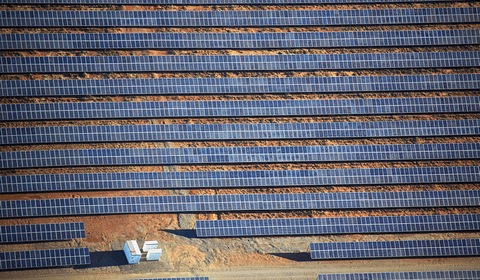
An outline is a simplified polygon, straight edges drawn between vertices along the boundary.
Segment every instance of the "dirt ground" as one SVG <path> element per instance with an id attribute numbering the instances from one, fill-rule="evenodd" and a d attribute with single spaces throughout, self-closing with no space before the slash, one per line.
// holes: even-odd
<path id="1" fill-rule="evenodd" d="M 365 235 L 360 234 L 296 237 L 199 239 L 191 236 L 194 220 L 199 219 L 220 219 L 286 217 L 332 217 L 349 216 L 480 213 L 480 207 L 464 208 L 329 211 L 315 210 L 279 212 L 177 214 L 146 214 L 18 219 L 0 219 L 0 225 L 53 222 L 84 221 L 87 233 L 85 240 L 7 245 L 0 245 L 0 251 L 8 251 L 85 246 L 91 250 L 95 264 L 85 268 L 66 268 L 0 272 L 0 279 L 127 279 L 133 278 L 202 275 L 215 279 L 314 279 L 318 273 L 449 270 L 460 269 L 480 269 L 480 257 L 403 259 L 398 260 L 312 261 L 306 255 L 309 243 L 319 241 L 354 241 L 461 238 L 480 238 L 480 232 Z M 169 171 L 346 168 L 435 166 L 466 166 L 480 165 L 478 160 L 444 161 L 298 164 L 261 164 L 239 165 L 86 167 L 70 168 L 44 168 L 0 171 L 2 175 L 22 174 Z M 169 190 L 153 190 L 35 193 L 0 195 L 0 200 L 143 195 L 252 193 L 333 192 L 480 189 L 479 184 L 433 184 L 429 185 L 280 188 Z M 329 145 L 478 142 L 480 136 L 460 137 L 425 137 L 380 139 L 264 141 L 136 143 L 68 144 L 0 147 L 2 151 L 18 150 L 124 148 L 240 146 L 293 145 Z M 480 73 L 478 68 L 459 69 L 343 71 L 320 71 L 197 73 L 108 73 L 0 75 L 0 79 L 94 79 L 184 77 L 263 77 L 386 75 L 460 73 Z M 20 98 L 0 99 L 4 103 L 86 102 L 119 101 L 132 102 L 143 101 L 211 100 L 276 99 L 316 99 L 447 96 L 478 95 L 477 91 L 441 92 L 415 92 L 340 94 L 268 94 L 201 96 L 131 96 L 64 98 Z M 268 50 L 198 50 L 192 51 L 180 50 L 38 51 L 18 51 L 0 52 L 2 56 L 162 55 L 249 54 L 340 53 L 370 52 L 439 51 L 480 50 L 480 46 L 446 47 L 425 46 L 416 48 L 380 48 Z M 174 119 L 17 122 L 0 123 L 1 127 L 16 127 L 51 125 L 200 123 L 305 122 L 404 120 L 420 119 L 429 120 L 480 118 L 480 114 L 443 114 L 414 116 L 357 116 L 298 118 Z M 264 9 L 350 9 L 426 7 L 480 7 L 480 1 L 456 2 L 443 3 L 352 5 L 288 6 L 172 6 L 72 5 L 44 6 L 0 5 L 0 10 L 33 10 L 44 9 L 67 10 L 241 10 Z M 465 25 L 439 25 L 348 27 L 266 28 L 122 28 L 68 29 L 58 28 L 0 29 L 0 33 L 87 32 L 270 32 L 360 30 L 375 30 L 480 28 L 480 24 Z M 160 262 L 149 263 L 143 262 L 136 266 L 127 266 L 120 252 L 124 241 L 137 238 L 140 244 L 145 240 L 158 240 L 164 253 Z"/>

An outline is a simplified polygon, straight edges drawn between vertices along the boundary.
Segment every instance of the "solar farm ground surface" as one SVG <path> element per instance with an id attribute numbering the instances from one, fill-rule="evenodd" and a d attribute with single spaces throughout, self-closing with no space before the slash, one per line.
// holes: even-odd
<path id="1" fill-rule="evenodd" d="M 311 261 L 308 255 L 308 245 L 313 242 L 336 242 L 430 239 L 480 238 L 480 232 L 328 235 L 300 237 L 271 237 L 206 239 L 192 238 L 195 219 L 249 219 L 311 217 L 317 218 L 326 217 L 444 214 L 480 214 L 480 207 L 451 208 L 427 208 L 368 210 L 314 210 L 257 212 L 243 213 L 233 212 L 198 214 L 139 214 L 0 219 L 0 225 L 31 223 L 84 222 L 87 235 L 86 239 L 56 242 L 0 245 L 0 251 L 36 250 L 63 247 L 88 247 L 92 253 L 92 267 L 77 269 L 67 268 L 0 272 L 0 279 L 119 279 L 199 275 L 208 275 L 212 279 L 315 279 L 318 273 L 374 272 L 480 269 L 480 257 L 374 260 Z M 479 166 L 479 159 L 462 160 L 324 163 L 234 164 L 225 165 L 133 166 L 107 166 L 0 170 L 1 175 L 132 172 L 197 171 L 378 168 L 453 166 Z M 479 143 L 480 136 L 468 136 L 347 139 L 269 140 L 250 141 L 98 143 L 1 146 L 0 151 L 129 148 L 164 148 L 258 146 L 349 145 L 420 144 L 441 143 Z M 2 194 L 0 200 L 9 200 L 123 196 L 277 193 L 445 190 L 480 190 L 479 184 L 453 184 L 337 186 L 273 188 L 241 188 L 170 190 L 127 190 Z M 351 122 L 480 119 L 479 113 L 457 113 L 449 114 L 342 116 L 259 118 L 163 118 L 116 120 L 58 120 L 7 122 L 0 123 L 1 128 L 44 126 L 164 124 L 276 123 L 299 122 Z M 401 97 L 479 96 L 478 90 L 438 91 L 415 92 L 313 93 L 279 94 L 131 96 L 38 97 L 0 98 L 0 103 L 113 102 L 163 101 L 335 99 Z M 438 69 L 340 70 L 269 72 L 106 73 L 2 74 L 1 80 L 102 79 L 135 78 L 211 78 L 345 76 L 440 74 L 471 74 L 480 72 L 479 68 Z M 53 50 L 3 51 L 2 56 L 119 56 L 142 55 L 248 55 L 416 52 L 480 51 L 480 46 L 426 46 L 420 47 L 301 49 L 245 50 Z M 0 28 L 1 33 L 183 32 L 266 32 L 412 30 L 457 29 L 480 29 L 480 24 L 451 25 L 306 27 L 219 28 Z M 166 5 L 132 6 L 112 5 L 90 6 L 0 5 L 0 10 L 247 10 L 261 9 L 270 10 L 421 8 L 440 7 L 480 7 L 480 2 L 444 2 L 440 3 L 345 5 L 265 6 L 182 6 Z M 145 240 L 158 240 L 164 251 L 161 262 L 143 262 L 136 266 L 126 266 L 122 251 L 123 242 L 130 239 Z"/>

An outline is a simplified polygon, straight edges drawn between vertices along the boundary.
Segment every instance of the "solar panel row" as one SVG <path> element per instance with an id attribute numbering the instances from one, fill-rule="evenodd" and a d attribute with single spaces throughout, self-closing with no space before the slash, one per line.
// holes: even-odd
<path id="1" fill-rule="evenodd" d="M 452 0 L 0 0 L 0 4 L 130 4 L 153 5 L 165 5 L 163 4 L 172 5 L 233 5 L 237 4 L 254 5 L 274 5 L 297 4 L 356 4 L 379 3 L 398 3 L 421 2 L 448 2 Z"/>
<path id="2" fill-rule="evenodd" d="M 65 266 L 71 266 L 86 265 L 90 264 L 90 256 L 88 248 L 68 248 L 66 249 L 36 250 L 28 251 L 4 252 L 0 252 L 0 270 L 24 269 L 31 268 L 58 267 Z"/>
<path id="3" fill-rule="evenodd" d="M 228 164 L 261 163 L 310 162 L 350 162 L 373 161 L 406 161 L 433 160 L 480 159 L 480 143 L 449 143 L 447 144 L 412 144 L 390 145 L 362 145 L 328 146 L 285 146 L 198 148 L 131 148 L 59 150 L 41 150 L 0 152 L 0 169 L 53 167 L 72 166 L 105 166 L 128 165 L 169 165 L 192 164 Z"/>
<path id="4" fill-rule="evenodd" d="M 383 280 L 387 279 L 392 280 L 460 280 L 476 280 L 480 279 L 480 271 L 455 270 L 457 271 L 432 271 L 398 272 L 363 273 L 337 274 L 319 274 L 317 280 L 357 280 L 361 279 L 378 280 Z"/>
<path id="5" fill-rule="evenodd" d="M 87 96 L 114 95 L 165 95 L 212 94 L 244 94 L 285 93 L 334 93 L 357 92 L 393 92 L 428 91 L 475 90 L 480 89 L 480 74 L 446 74 L 444 75 L 414 75 L 392 76 L 350 76 L 266 78 L 171 78 L 147 79 L 111 79 L 89 80 L 0 80 L 0 97 L 41 96 Z"/>
<path id="6" fill-rule="evenodd" d="M 480 44 L 480 29 L 453 29 L 451 30 L 406 30 L 384 31 L 349 31 L 327 32 L 293 32 L 271 33 L 161 33 L 89 33 L 83 34 L 79 33 L 71 34 L 64 33 L 48 34 L 43 33 L 27 34 L 0 34 L 0 49 L 10 50 L 33 49 L 37 50 L 44 49 L 58 50 L 63 49 L 198 49 L 261 49 L 316 48 L 363 47 L 389 47 L 410 46 L 469 45 Z"/>
<path id="7" fill-rule="evenodd" d="M 257 10 L 235 11 L 57 11 L 53 10 L 47 11 L 0 11 L 0 27 L 133 27 L 229 27 L 294 26 L 335 26 L 394 25 L 429 24 L 480 23 L 480 8 L 470 7 L 472 8 L 431 8 L 355 10 Z"/>
<path id="8" fill-rule="evenodd" d="M 0 243 L 21 243 L 30 242 L 51 241 L 66 240 L 86 237 L 85 230 L 83 222 L 76 222 L 74 223 L 42 224 L 30 224 L 16 225 L 0 226 Z"/>
<path id="9" fill-rule="evenodd" d="M 165 189 L 188 188 L 231 188 L 309 186 L 356 185 L 387 185 L 410 184 L 459 183 L 480 183 L 480 166 L 445 166 L 443 167 L 384 168 L 346 169 L 289 170 L 222 171 L 184 172 L 151 172 L 123 173 L 92 173 L 13 175 L 0 177 L 0 193 L 33 192 L 56 191 L 126 189 Z"/>
<path id="10" fill-rule="evenodd" d="M 361 122 L 303 123 L 259 123 L 209 124 L 123 125 L 71 126 L 52 126 L 17 128 L 0 128 L 0 143 L 5 145 L 60 143 L 126 142 L 149 141 L 206 141 L 229 140 L 265 140 L 290 139 L 375 138 L 390 137 L 445 136 L 476 135 L 480 134 L 480 119 L 473 119 L 469 120 L 442 120 Z"/>
<path id="11" fill-rule="evenodd" d="M 20 103 L 0 104 L 0 121 L 41 120 L 88 119 L 117 119 L 140 118 L 172 118 L 227 117 L 249 117 L 310 116 L 351 115 L 382 115 L 407 114 L 467 113 L 480 112 L 480 96 L 451 96 L 449 97 L 417 98 L 386 98 L 352 99 L 295 100 L 253 100 L 231 101 L 201 101 L 149 102 L 104 102 L 50 103 Z"/>
<path id="12" fill-rule="evenodd" d="M 142 213 L 222 212 L 227 211 L 249 211 L 331 209 L 363 209 L 433 207 L 459 207 L 478 206 L 480 202 L 480 190 L 430 191 L 406 192 L 316 193 L 260 194 L 222 195 L 151 196 L 76 198 L 32 200 L 6 200 L 0 201 L 0 218 L 40 217 L 55 216 Z"/>
<path id="13" fill-rule="evenodd" d="M 476 256 L 480 254 L 480 239 L 455 239 L 451 240 L 413 240 L 391 241 L 361 242 L 342 242 L 310 243 L 310 253 L 312 259 L 351 259 L 388 258 L 421 257 L 436 257 L 459 256 Z"/>
<path id="14" fill-rule="evenodd" d="M 208 56 L 91 56 L 69 57 L 64 56 L 56 57 L 49 56 L 37 57 L 0 57 L 0 73 L 52 73 L 85 72 L 175 72 L 220 71 L 276 71 L 329 70 L 376 69 L 440 68 L 475 67 L 480 65 L 480 52 L 473 51 L 465 52 L 425 52 L 403 53 L 364 53 L 342 54 L 310 54 L 288 55 L 240 55 L 234 56 L 230 55 Z"/>
<path id="15" fill-rule="evenodd" d="M 262 236 L 303 235 L 353 234 L 382 233 L 440 232 L 449 231 L 471 231 L 480 230 L 480 214 L 461 214 L 459 215 L 431 215 L 409 216 L 348 217 L 330 218 L 301 218 L 279 219 L 234 220 L 208 220 L 196 221 L 195 226 L 196 235 L 199 237 L 239 237 Z"/>

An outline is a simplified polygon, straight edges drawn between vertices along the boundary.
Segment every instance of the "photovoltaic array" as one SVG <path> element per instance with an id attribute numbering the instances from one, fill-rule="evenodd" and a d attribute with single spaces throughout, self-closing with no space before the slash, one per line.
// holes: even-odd
<path id="1" fill-rule="evenodd" d="M 429 24 L 480 23 L 480 8 L 470 8 L 435 8 L 401 9 L 349 10 L 259 10 L 237 11 L 54 11 L 0 11 L 0 27 L 236 27 L 287 26 L 321 26 L 394 25 Z"/>
<path id="2" fill-rule="evenodd" d="M 287 5 L 304 4 L 360 4 L 385 3 L 434 2 L 448 2 L 452 0 L 0 0 L 0 4 L 103 4 L 127 4 L 144 5 L 282 5 L 289 4 Z"/>
<path id="3" fill-rule="evenodd" d="M 0 177 L 0 193 L 38 192 L 100 190 L 131 189 L 167 189 L 216 188 L 287 187 L 310 186 L 390 185 L 413 184 L 458 183 L 480 183 L 480 166 L 446 166 L 442 167 L 385 168 L 341 169 L 291 170 L 260 170 L 226 171 L 169 172 L 141 172 L 119 173 L 81 173 L 14 175 Z"/>
<path id="4" fill-rule="evenodd" d="M 206 71 L 280 71 L 323 70 L 374 69 L 433 68 L 480 67 L 480 52 L 472 51 L 469 52 L 426 52 L 404 53 L 365 53 L 343 54 L 312 54 L 290 55 L 241 55 L 233 56 L 229 55 L 217 56 L 108 56 L 54 57 L 50 56 L 38 57 L 0 57 L 0 73 L 52 73 L 85 72 L 183 72 Z"/>
<path id="5" fill-rule="evenodd" d="M 64 80 L 0 80 L 0 97 L 85 96 L 132 95 L 179 95 L 202 94 L 209 95 L 224 94 L 311 93 L 381 92 L 441 91 L 464 90 L 480 90 L 480 74 L 441 74 L 439 75 L 410 75 L 376 76 L 347 76 L 311 77 L 262 78 L 258 77 L 246 78 L 181 78 L 137 79 L 115 79 L 81 80 L 76 79 Z"/>
<path id="6" fill-rule="evenodd" d="M 432 114 L 447 113 L 475 113 L 480 112 L 480 96 L 452 96 L 450 97 L 416 98 L 387 98 L 353 99 L 296 100 L 253 100 L 231 101 L 187 101 L 165 102 L 97 102 L 53 103 L 22 103 L 0 104 L 0 121 L 85 119 L 118 119 L 141 118 L 180 118 L 239 117 L 268 117 L 354 115 Z"/>
<path id="7" fill-rule="evenodd" d="M 22 128 L 0 128 L 0 136 L 1 144 L 6 145 L 61 143 L 126 142 L 151 141 L 206 141 L 229 140 L 264 140 L 287 139 L 328 139 L 400 137 L 476 135 L 480 135 L 480 119 L 467 119 L 463 120 L 388 121 L 374 122 L 290 123 L 269 123 L 199 124 L 133 125 L 63 126 L 26 127 Z"/>
<path id="8" fill-rule="evenodd" d="M 66 240 L 86 237 L 84 223 L 80 222 L 74 223 L 43 224 L 26 224 L 18 225 L 0 226 L 0 243 L 17 243 L 34 242 L 53 241 Z"/>
<path id="9" fill-rule="evenodd" d="M 60 33 L 0 34 L 0 49 L 9 50 L 33 49 L 37 50 L 46 49 L 56 50 L 61 49 L 196 49 L 274 49 L 307 48 L 374 47 L 425 46 L 470 45 L 480 44 L 480 29 L 449 29 L 447 30 L 406 30 L 384 31 L 348 31 L 326 32 L 292 32 L 270 33 L 165 33 L 79 33 L 69 34 Z"/>
<path id="10" fill-rule="evenodd" d="M 452 271 L 426 271 L 404 272 L 392 272 L 370 273 L 361 273 L 339 274 L 319 274 L 317 280 L 356 280 L 360 279 L 379 280 L 389 279 L 394 280 L 410 280 L 414 279 L 421 280 L 473 280 L 480 279 L 480 271 L 470 270 L 456 270 Z"/>
<path id="11" fill-rule="evenodd" d="M 88 248 L 69 248 L 67 249 L 61 249 L 39 250 L 26 251 L 4 252 L 0 252 L 0 270 L 26 269 L 31 268 L 61 267 L 66 266 L 77 266 L 90 264 L 90 256 Z"/>
<path id="12" fill-rule="evenodd" d="M 310 243 L 310 252 L 312 259 L 350 259 L 391 258 L 416 257 L 437 257 L 470 256 L 476 256 L 480 254 L 480 239 L 454 239 L 450 240 L 414 240 L 392 241 L 362 242 L 342 242 Z"/>
<path id="13" fill-rule="evenodd" d="M 471 231 L 480 230 L 480 215 L 476 214 L 461 214 L 459 215 L 431 215 L 409 216 L 381 216 L 359 217 L 315 218 L 264 219 L 246 220 L 210 220 L 196 221 L 195 229 L 197 237 L 235 237 L 297 235 L 315 235 L 348 234 L 387 233 L 433 232 L 456 231 Z"/>
<path id="14" fill-rule="evenodd" d="M 430 160 L 480 159 L 480 143 L 453 143 L 451 144 L 409 144 L 387 145 L 359 145 L 337 146 L 283 146 L 249 147 L 195 148 L 153 148 L 141 149 L 137 148 L 125 149 L 113 149 L 43 150 L 0 152 L 0 169 L 75 166 L 137 165 L 169 165 L 192 164 L 226 164 L 259 163 L 304 162 L 351 162 L 374 161 L 407 161 Z"/>
<path id="15" fill-rule="evenodd" d="M 376 192 L 324 193 L 255 194 L 227 195 L 190 195 L 110 197 L 48 199 L 38 200 L 8 200 L 0 201 L 0 218 L 9 218 L 83 215 L 93 215 L 143 213 L 221 212 L 228 211 L 264 211 L 324 209 L 372 209 L 395 208 L 452 207 L 459 207 L 478 206 L 480 202 L 480 190 L 456 191 Z"/>

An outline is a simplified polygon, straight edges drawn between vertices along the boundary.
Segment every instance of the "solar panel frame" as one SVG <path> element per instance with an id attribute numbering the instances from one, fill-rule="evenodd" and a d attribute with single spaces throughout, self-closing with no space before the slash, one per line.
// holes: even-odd
<path id="1" fill-rule="evenodd" d="M 422 114 L 458 113 L 473 113 L 480 112 L 480 96 L 449 96 L 447 97 L 417 98 L 381 98 L 359 99 L 331 99 L 309 100 L 263 100 L 221 101 L 174 101 L 158 102 L 154 101 L 140 102 L 83 102 L 53 103 L 18 103 L 0 104 L 0 121 L 49 120 L 88 119 L 119 119 L 142 118 L 199 118 L 222 117 L 258 117 L 301 116 L 365 115 Z"/>
<path id="2" fill-rule="evenodd" d="M 356 280 L 360 279 L 379 280 L 389 279 L 394 280 L 410 280 L 414 279 L 421 280 L 475 280 L 480 279 L 480 271 L 476 270 L 453 270 L 451 271 L 420 271 L 398 272 L 390 272 L 368 273 L 360 273 L 338 274 L 319 274 L 316 280 Z"/>
<path id="3" fill-rule="evenodd" d="M 259 10 L 237 11 L 122 11 L 107 11 L 103 10 L 93 11 L 66 11 L 48 10 L 18 11 L 10 10 L 0 11 L 0 27 L 10 27 L 14 28 L 23 27 L 257 27 L 280 26 L 345 26 L 390 25 L 431 24 L 445 24 L 476 23 L 480 22 L 480 8 L 470 7 L 466 8 L 416 8 L 357 10 Z"/>
<path id="4" fill-rule="evenodd" d="M 69 223 L 43 224 L 32 224 L 8 225 L 0 226 L 0 244 L 11 243 L 42 242 L 49 241 L 57 241 L 82 238 L 86 238 L 85 228 L 83 222 L 73 222 Z"/>
<path id="5" fill-rule="evenodd" d="M 480 90 L 480 74 L 441 74 L 439 75 L 365 76 L 309 77 L 262 78 L 178 78 L 136 79 L 62 80 L 0 80 L 0 97 L 81 96 L 143 95 L 191 95 L 238 94 L 322 93 L 381 92 L 401 92 L 469 90 Z"/>
<path id="6" fill-rule="evenodd" d="M 456 52 L 414 52 L 392 53 L 354 53 L 332 54 L 303 54 L 281 55 L 213 55 L 199 56 L 195 55 L 167 56 L 81 56 L 77 57 L 59 56 L 24 57 L 0 57 L 0 72 L 5 74 L 12 73 L 81 73 L 88 72 L 92 73 L 113 72 L 200 72 L 209 71 L 213 72 L 234 71 L 288 71 L 341 70 L 386 69 L 446 68 L 463 68 L 480 66 L 480 51 L 460 51 Z"/>
<path id="7" fill-rule="evenodd" d="M 63 249 L 37 250 L 26 251 L 4 252 L 0 252 L 0 270 L 26 269 L 31 268 L 58 267 L 69 266 L 86 265 L 90 264 L 90 256 L 88 248 L 67 248 Z"/>
<path id="8" fill-rule="evenodd" d="M 10 175 L 0 176 L 0 193 L 7 193 L 69 191 L 129 189 L 183 189 L 220 188 L 281 187 L 324 186 L 389 185 L 451 183 L 480 183 L 480 166 L 443 166 L 441 167 L 384 168 L 338 169 L 292 170 L 260 170 L 173 172 L 134 172 L 112 173 L 76 173 L 54 174 Z"/>
<path id="9" fill-rule="evenodd" d="M 419 137 L 459 136 L 460 135 L 480 135 L 480 119 L 463 119 L 457 120 L 384 121 L 374 122 L 349 122 L 295 123 L 233 123 L 211 124 L 159 124 L 135 125 L 55 126 L 0 128 L 0 141 L 2 145 L 46 144 L 51 143 L 85 143 L 108 142 L 132 142 L 155 141 L 161 142 L 176 141 L 208 141 L 231 140 L 269 140 L 292 139 L 339 139 L 362 138 Z"/>
<path id="10" fill-rule="evenodd" d="M 358 162 L 381 161 L 420 161 L 445 160 L 480 159 L 480 143 L 471 142 L 471 143 L 398 144 L 390 145 L 351 145 L 329 146 L 268 146 L 246 147 L 219 147 L 197 148 L 128 148 L 56 150 L 36 150 L 0 152 L 0 169 L 34 168 L 72 166 L 110 166 L 133 165 L 184 165 L 207 164 L 237 164 L 270 163 L 315 162 Z"/>
<path id="11" fill-rule="evenodd" d="M 7 50 L 48 50 L 69 49 L 73 50 L 84 49 L 214 49 L 280 49 L 303 48 L 317 48 L 388 47 L 466 45 L 473 45 L 480 44 L 480 29 L 448 29 L 446 30 L 406 30 L 384 31 L 348 31 L 326 32 L 239 33 L 127 33 L 77 33 L 73 34 L 57 33 L 20 33 L 0 34 L 0 49 Z"/>
<path id="12" fill-rule="evenodd" d="M 310 254 L 312 259 L 361 259 L 384 258 L 401 258 L 424 257 L 442 257 L 465 256 L 476 256 L 480 254 L 480 239 L 457 239 L 445 240 L 438 239 L 434 240 L 412 240 L 390 241 L 358 242 L 340 242 L 310 243 Z"/>
<path id="13" fill-rule="evenodd" d="M 454 191 L 375 192 L 347 193 L 298 193 L 276 194 L 204 195 L 139 196 L 105 197 L 71 198 L 32 200 L 8 200 L 0 201 L 0 218 L 7 218 L 94 215 L 145 213 L 204 213 L 208 212 L 263 211 L 298 210 L 325 209 L 364 209 L 444 207 L 465 207 L 478 206 L 480 202 L 480 190 L 456 190 Z"/>
<path id="14" fill-rule="evenodd" d="M 475 231 L 480 230 L 480 214 L 455 214 L 451 215 L 427 215 L 405 216 L 378 216 L 356 217 L 314 218 L 293 218 L 238 220 L 196 220 L 195 227 L 196 236 L 201 238 L 212 237 L 242 237 L 265 236 L 292 236 L 346 234 L 362 234 L 434 232 Z"/>

